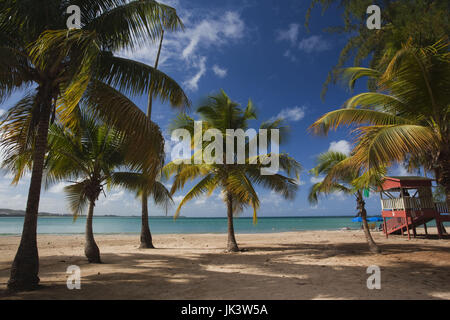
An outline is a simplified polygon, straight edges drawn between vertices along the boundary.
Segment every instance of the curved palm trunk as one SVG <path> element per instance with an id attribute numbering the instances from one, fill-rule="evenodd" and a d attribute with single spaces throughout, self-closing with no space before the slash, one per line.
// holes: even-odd
<path id="1" fill-rule="evenodd" d="M 370 251 L 374 253 L 380 253 L 381 251 L 380 249 L 373 239 L 371 235 L 367 220 L 367 212 L 365 208 L 365 201 L 363 200 L 363 196 L 361 192 L 359 190 L 357 193 L 357 207 L 359 211 L 359 215 L 361 216 L 363 224 L 363 227 L 367 243 L 368 243 Z"/>
<path id="2" fill-rule="evenodd" d="M 235 237 L 233 221 L 233 202 L 231 194 L 228 193 L 227 198 L 227 206 L 228 226 L 228 234 L 227 251 L 230 252 L 238 252 L 239 250 Z"/>
<path id="3" fill-rule="evenodd" d="M 33 154 L 33 165 L 25 215 L 22 236 L 18 250 L 12 264 L 10 278 L 8 282 L 8 289 L 16 291 L 19 290 L 29 290 L 37 287 L 40 280 L 38 276 L 39 268 L 39 260 L 37 244 L 37 223 L 42 181 L 43 172 L 49 125 L 49 121 L 52 103 L 50 92 L 37 93 L 39 97 L 44 97 L 41 101 L 41 113 L 38 125 Z"/>
<path id="4" fill-rule="evenodd" d="M 101 263 L 100 252 L 94 238 L 92 223 L 93 223 L 93 215 L 94 211 L 95 203 L 94 201 L 90 201 L 88 215 L 86 220 L 85 241 L 85 254 L 88 259 L 89 263 Z"/>
<path id="5" fill-rule="evenodd" d="M 140 245 L 140 249 L 152 249 L 155 247 L 154 246 L 152 242 L 152 237 L 149 226 L 148 205 L 148 196 L 146 192 L 143 192 L 141 197 L 142 205 L 142 215 L 141 234 L 140 239 L 141 243 Z"/>

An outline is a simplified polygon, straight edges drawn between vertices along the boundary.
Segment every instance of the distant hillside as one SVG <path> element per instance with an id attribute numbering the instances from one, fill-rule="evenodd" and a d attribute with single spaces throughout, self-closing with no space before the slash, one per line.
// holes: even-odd
<path id="1" fill-rule="evenodd" d="M 0 217 L 21 217 L 25 216 L 25 211 L 23 210 L 3 209 L 0 209 Z M 54 217 L 59 217 L 72 216 L 72 214 L 58 214 L 45 212 L 41 212 L 40 211 L 39 216 Z M 141 217 L 139 216 L 131 216 L 109 215 L 96 215 L 99 217 Z M 172 218 L 174 217 L 158 216 L 152 216 L 149 218 Z M 184 218 L 184 216 L 180 216 L 179 218 Z"/>
<path id="2" fill-rule="evenodd" d="M 23 210 L 4 209 L 0 209 L 0 217 L 22 217 L 25 215 L 25 211 Z M 57 214 L 44 212 L 40 212 L 39 215 L 42 216 L 72 216 L 69 214 Z"/>

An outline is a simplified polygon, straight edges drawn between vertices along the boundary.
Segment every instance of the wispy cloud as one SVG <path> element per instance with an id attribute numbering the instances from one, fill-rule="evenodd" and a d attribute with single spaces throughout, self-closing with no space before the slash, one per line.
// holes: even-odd
<path id="1" fill-rule="evenodd" d="M 316 177 L 314 176 L 310 178 L 310 182 L 313 184 L 319 183 L 323 181 L 325 179 L 322 177 Z"/>
<path id="2" fill-rule="evenodd" d="M 207 61 L 206 57 L 201 57 L 199 61 L 195 64 L 198 66 L 198 72 L 191 78 L 184 82 L 184 84 L 188 90 L 195 91 L 197 91 L 199 86 L 198 85 L 200 80 L 204 75 L 206 72 L 206 61 Z"/>
<path id="3" fill-rule="evenodd" d="M 0 116 L 2 116 L 6 111 L 2 109 L 0 109 Z"/>
<path id="4" fill-rule="evenodd" d="M 186 71 L 187 77 L 184 81 L 187 90 L 197 91 L 201 79 L 209 68 L 206 63 L 208 54 L 213 50 L 236 42 L 244 38 L 246 34 L 246 25 L 239 12 L 235 11 L 226 11 L 224 12 L 219 9 L 212 11 L 198 10 L 184 7 L 181 1 L 165 1 L 166 4 L 175 7 L 185 26 L 184 32 L 168 33 L 165 34 L 160 60 L 160 69 L 170 74 L 172 70 L 179 70 L 181 65 Z M 155 44 L 150 46 L 145 46 L 137 50 L 120 52 L 119 55 L 153 65 L 157 54 L 158 45 Z M 222 76 L 224 72 L 219 72 L 218 76 Z"/>
<path id="5" fill-rule="evenodd" d="M 212 69 L 215 75 L 216 75 L 220 78 L 225 78 L 227 76 L 227 72 L 229 72 L 224 68 L 222 68 L 217 65 L 214 65 Z"/>
<path id="6" fill-rule="evenodd" d="M 295 57 L 295 53 L 294 55 L 291 50 L 287 50 L 284 54 L 284 58 L 285 57 L 289 59 L 293 62 L 296 62 L 297 60 L 296 55 Z"/>
<path id="7" fill-rule="evenodd" d="M 49 193 L 58 194 L 62 194 L 64 192 L 64 188 L 70 184 L 65 182 L 61 182 L 51 187 L 48 191 Z"/>
<path id="8" fill-rule="evenodd" d="M 290 45 L 295 45 L 298 39 L 300 25 L 298 24 L 292 23 L 294 24 L 290 24 L 289 28 L 286 30 L 282 30 L 278 31 L 277 36 L 277 40 L 280 41 L 288 41 L 292 44 Z"/>
<path id="9" fill-rule="evenodd" d="M 330 43 L 324 39 L 323 40 L 322 36 L 313 35 L 313 36 L 308 37 L 301 40 L 299 44 L 299 49 L 307 53 L 318 52 L 322 52 L 330 49 L 331 47 Z"/>
<path id="10" fill-rule="evenodd" d="M 292 121 L 296 122 L 302 120 L 305 116 L 305 107 L 300 107 L 296 106 L 292 108 L 283 109 L 277 116 L 271 118 L 271 122 L 272 121 L 279 119 L 283 119 L 288 121 Z"/>
<path id="11" fill-rule="evenodd" d="M 325 39 L 319 35 L 312 35 L 308 37 L 304 38 L 299 41 L 300 32 L 300 28 L 299 24 L 291 23 L 287 29 L 278 31 L 276 37 L 276 41 L 284 41 L 289 42 L 291 48 L 285 51 L 283 55 L 287 58 L 293 62 L 299 61 L 296 56 L 296 52 L 301 51 L 306 53 L 321 52 L 331 49 L 331 44 Z"/>
<path id="12" fill-rule="evenodd" d="M 244 35 L 245 25 L 238 12 L 228 11 L 218 19 L 205 19 L 201 21 L 195 26 L 186 30 L 185 32 L 180 34 L 180 37 L 188 41 L 188 45 L 184 49 L 181 56 L 186 59 L 195 54 L 197 49 L 201 47 L 217 46 L 225 44 L 230 40 L 241 39 Z"/>

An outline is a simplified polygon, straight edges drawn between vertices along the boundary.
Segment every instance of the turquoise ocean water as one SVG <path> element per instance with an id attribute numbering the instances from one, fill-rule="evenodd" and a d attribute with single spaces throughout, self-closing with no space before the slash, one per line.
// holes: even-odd
<path id="1" fill-rule="evenodd" d="M 252 218 L 235 218 L 235 230 L 239 233 L 270 233 L 296 231 L 319 230 L 338 230 L 346 227 L 354 229 L 359 229 L 361 224 L 352 222 L 352 217 L 287 217 L 285 218 L 259 218 L 257 225 L 253 225 Z M 227 222 L 226 218 L 180 218 L 175 221 L 171 218 L 150 218 L 150 227 L 153 234 L 182 234 L 205 233 L 227 233 Z M 141 221 L 140 217 L 94 217 L 93 227 L 96 234 L 140 234 Z M 75 223 L 71 217 L 39 217 L 38 224 L 38 234 L 84 234 L 85 217 L 79 217 Z M 22 231 L 23 221 L 23 217 L 0 217 L 0 235 L 20 235 Z M 430 228 L 434 223 L 429 224 Z"/>
<path id="2" fill-rule="evenodd" d="M 351 222 L 352 217 L 294 217 L 290 218 L 259 218 L 257 225 L 253 225 L 252 219 L 244 218 L 235 218 L 235 231 L 241 233 L 267 233 L 297 231 L 316 230 L 337 230 L 346 227 L 355 228 L 359 228 L 361 224 Z M 153 234 L 179 234 L 202 233 L 226 233 L 227 229 L 227 220 L 224 218 L 180 218 L 175 221 L 171 218 L 150 218 L 150 227 Z M 141 220 L 140 217 L 94 217 L 93 227 L 96 234 L 136 234 L 140 233 Z M 85 218 L 80 216 L 75 223 L 71 217 L 39 217 L 38 224 L 38 234 L 80 234 L 84 233 Z M 0 235 L 17 235 L 22 233 L 23 217 L 0 217 Z"/>

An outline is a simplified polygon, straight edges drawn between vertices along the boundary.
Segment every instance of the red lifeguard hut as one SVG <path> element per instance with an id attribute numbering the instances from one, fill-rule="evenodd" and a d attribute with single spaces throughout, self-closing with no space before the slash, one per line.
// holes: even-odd
<path id="1" fill-rule="evenodd" d="M 434 219 L 435 221 L 440 239 L 444 232 L 442 223 L 446 221 L 450 221 L 450 216 L 446 203 L 435 203 L 433 199 L 432 190 L 432 179 L 421 177 L 385 177 L 380 194 L 381 198 L 383 225 L 383 229 L 387 238 L 389 234 L 403 234 L 407 232 L 409 240 L 411 237 L 410 230 L 412 230 L 415 238 L 417 234 L 416 228 L 422 225 L 424 226 L 425 234 L 428 235 L 427 226 L 426 224 Z"/>

